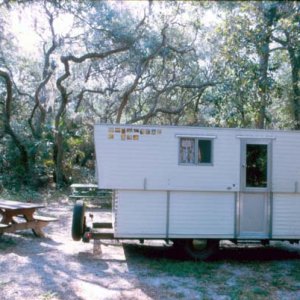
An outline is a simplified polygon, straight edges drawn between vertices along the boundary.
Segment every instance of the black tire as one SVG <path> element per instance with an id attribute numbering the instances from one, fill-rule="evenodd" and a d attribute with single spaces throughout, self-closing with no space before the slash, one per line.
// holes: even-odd
<path id="1" fill-rule="evenodd" d="M 219 240 L 214 240 L 192 239 L 188 239 L 183 241 L 182 240 L 183 249 L 185 254 L 191 259 L 204 261 L 208 259 L 219 250 Z"/>
<path id="2" fill-rule="evenodd" d="M 72 229 L 72 237 L 74 241 L 78 241 L 82 239 L 85 229 L 86 224 L 85 223 L 85 204 L 82 200 L 78 200 L 74 206 L 73 210 Z"/>

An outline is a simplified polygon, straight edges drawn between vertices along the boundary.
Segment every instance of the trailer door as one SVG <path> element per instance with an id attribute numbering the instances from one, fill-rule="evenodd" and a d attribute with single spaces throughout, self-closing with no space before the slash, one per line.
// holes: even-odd
<path id="1" fill-rule="evenodd" d="M 249 139 L 242 139 L 241 144 L 241 190 L 238 201 L 238 234 L 238 238 L 249 238 L 266 239 L 270 237 L 270 208 L 271 174 L 271 140 Z"/>

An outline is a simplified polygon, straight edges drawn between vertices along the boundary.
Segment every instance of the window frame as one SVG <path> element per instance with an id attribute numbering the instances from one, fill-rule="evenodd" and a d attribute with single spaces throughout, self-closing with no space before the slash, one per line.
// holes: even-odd
<path id="1" fill-rule="evenodd" d="M 178 164 L 182 166 L 213 166 L 214 164 L 214 141 L 215 137 L 211 137 L 199 136 L 200 137 L 194 136 L 178 136 L 179 140 L 178 143 Z M 194 140 L 194 162 L 192 163 L 187 163 L 181 162 L 181 143 L 182 139 L 189 139 Z M 204 140 L 207 141 L 207 140 L 211 142 L 211 146 L 210 153 L 211 162 L 207 163 L 208 162 L 199 162 L 198 158 L 199 144 L 199 139 L 200 141 Z"/>

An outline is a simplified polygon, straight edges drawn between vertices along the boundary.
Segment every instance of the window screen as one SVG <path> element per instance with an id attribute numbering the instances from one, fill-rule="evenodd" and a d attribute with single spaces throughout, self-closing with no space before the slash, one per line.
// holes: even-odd
<path id="1" fill-rule="evenodd" d="M 180 163 L 189 163 L 194 164 L 195 162 L 195 140 L 191 138 L 182 138 L 180 141 Z"/>
<path id="2" fill-rule="evenodd" d="M 211 164 L 212 162 L 212 140 L 208 139 L 190 138 L 181 138 L 180 141 L 179 159 L 179 163 L 184 164 Z"/>

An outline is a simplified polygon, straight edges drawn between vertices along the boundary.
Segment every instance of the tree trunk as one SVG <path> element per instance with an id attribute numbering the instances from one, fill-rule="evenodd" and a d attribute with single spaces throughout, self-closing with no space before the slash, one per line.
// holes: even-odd
<path id="1" fill-rule="evenodd" d="M 300 58 L 299 56 L 298 60 L 296 55 L 295 50 L 292 46 L 288 46 L 288 50 L 291 67 L 292 73 L 292 87 L 293 97 L 292 101 L 293 105 L 294 122 L 295 124 L 293 129 L 300 130 L 300 90 L 299 86 L 300 82 L 299 83 L 300 65 Z"/>
<path id="2" fill-rule="evenodd" d="M 22 166 L 24 169 L 25 176 L 24 177 L 24 181 L 27 182 L 30 176 L 29 177 L 30 172 L 30 168 L 29 157 L 28 152 L 26 148 L 20 141 L 16 134 L 14 132 L 9 124 L 6 124 L 5 129 L 5 133 L 7 133 L 12 139 L 14 143 L 18 149 L 20 154 L 20 162 Z"/>
<path id="3" fill-rule="evenodd" d="M 28 151 L 25 145 L 24 145 L 11 126 L 11 110 L 13 99 L 13 86 L 12 81 L 8 72 L 0 70 L 0 77 L 4 78 L 6 89 L 6 97 L 5 101 L 3 117 L 4 129 L 4 134 L 8 134 L 11 138 L 15 145 L 18 149 L 20 154 L 20 163 L 24 170 L 24 182 L 28 182 L 31 178 L 30 173 L 30 162 Z"/>
<path id="4" fill-rule="evenodd" d="M 268 104 L 269 90 L 268 75 L 269 61 L 270 51 L 270 47 L 272 32 L 272 27 L 275 21 L 274 16 L 273 8 L 268 6 L 266 8 L 264 3 L 260 1 L 259 6 L 262 16 L 262 24 L 260 30 L 260 34 L 259 39 L 256 46 L 259 58 L 259 73 L 258 88 L 258 92 L 260 99 L 260 105 L 257 122 L 257 127 L 261 129 L 266 127 L 266 112 Z"/>
<path id="5" fill-rule="evenodd" d="M 63 146 L 63 136 L 61 132 L 57 132 L 55 135 L 54 149 L 53 156 L 54 154 L 55 169 L 55 173 L 54 175 L 57 188 L 58 188 L 62 187 L 65 183 L 65 178 L 63 170 L 63 153 L 64 155 Z"/>
<path id="6" fill-rule="evenodd" d="M 259 69 L 260 77 L 258 83 L 258 92 L 260 99 L 260 105 L 257 123 L 257 127 L 261 129 L 265 128 L 266 124 L 265 125 L 266 117 L 266 110 L 268 102 L 268 73 L 269 57 L 270 51 L 269 47 L 270 41 L 270 35 L 267 31 L 265 37 L 264 41 L 260 47 L 259 51 L 258 49 L 259 55 Z"/>

